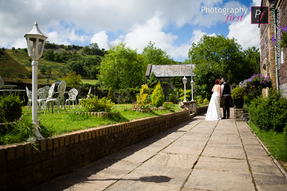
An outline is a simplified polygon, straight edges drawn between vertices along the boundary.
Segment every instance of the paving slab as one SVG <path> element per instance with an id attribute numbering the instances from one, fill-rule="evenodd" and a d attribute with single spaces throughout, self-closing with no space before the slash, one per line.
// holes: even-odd
<path id="1" fill-rule="evenodd" d="M 230 119 L 215 121 L 205 121 L 205 115 L 200 115 L 154 136 L 94 162 L 69 174 L 57 178 L 51 181 L 30 189 L 31 191 L 38 190 L 46 191 L 51 190 L 55 191 L 66 190 L 80 191 L 84 190 L 109 191 L 119 190 L 128 191 L 130 190 L 135 191 L 177 191 L 212 190 L 216 191 L 225 190 L 263 191 L 276 190 L 287 190 L 287 179 L 271 158 L 251 131 L 245 122 L 235 122 L 232 109 Z"/>

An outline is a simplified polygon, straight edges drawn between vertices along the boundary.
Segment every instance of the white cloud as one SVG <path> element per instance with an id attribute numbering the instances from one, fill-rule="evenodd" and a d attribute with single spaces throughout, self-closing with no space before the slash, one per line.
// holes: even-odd
<path id="1" fill-rule="evenodd" d="M 148 46 L 147 45 L 150 41 L 155 43 L 157 47 L 158 47 L 164 50 L 170 49 L 173 43 L 177 38 L 177 36 L 171 34 L 167 34 L 162 31 L 163 27 L 163 25 L 160 19 L 159 18 L 159 14 L 156 14 L 154 17 L 147 21 L 147 23 L 142 25 L 135 25 L 129 33 L 127 33 L 124 40 L 127 45 L 134 49 L 136 49 L 137 47 L 138 53 L 141 53 L 144 47 Z"/>
<path id="2" fill-rule="evenodd" d="M 170 0 L 120 0 L 122 1 L 114 0 L 51 0 L 47 1 L 31 0 L 11 0 L 9 1 L 1 1 L 0 12 L 0 47 L 25 47 L 24 34 L 30 31 L 35 20 L 37 20 L 41 31 L 48 37 L 48 41 L 59 44 L 72 44 L 87 45 L 94 42 L 98 43 L 99 47 L 108 49 L 108 43 L 117 43 L 124 41 L 127 45 L 141 53 L 143 48 L 147 45 L 149 41 L 155 42 L 155 45 L 165 51 L 175 59 L 180 56 L 187 57 L 187 52 L 192 42 L 197 42 L 204 33 L 204 27 L 211 27 L 226 20 L 226 15 L 220 14 L 201 14 L 201 6 L 218 7 L 233 7 L 244 6 L 239 0 L 233 0 L 226 3 L 221 0 L 182 0 L 178 1 Z M 175 44 L 182 36 L 167 32 L 171 28 L 177 30 L 186 25 L 197 26 L 193 30 L 193 37 L 187 36 L 187 41 Z M 236 31 L 241 23 L 231 23 L 229 36 L 230 35 L 246 43 L 241 34 Z M 117 39 L 113 39 L 109 42 L 107 34 L 114 34 L 110 36 L 121 34 Z M 253 4 L 260 5 L 260 0 L 253 0 Z M 216 32 L 209 35 L 215 35 Z"/>
<path id="3" fill-rule="evenodd" d="M 226 36 L 229 38 L 233 38 L 237 39 L 237 44 L 238 42 L 241 46 L 242 44 L 243 49 L 246 49 L 253 46 L 257 47 L 259 46 L 260 38 L 259 30 L 258 25 L 252 24 L 251 25 L 250 16 L 251 18 L 250 12 L 242 21 L 238 22 L 233 22 L 229 27 L 229 34 Z"/>
<path id="4" fill-rule="evenodd" d="M 216 36 L 216 34 L 215 33 L 209 34 L 205 33 L 207 32 L 203 32 L 200 30 L 194 30 L 193 32 L 193 36 L 191 40 L 193 44 L 194 42 L 195 44 L 199 42 L 200 38 L 204 36 L 204 35 L 211 36 Z"/>
<path id="5" fill-rule="evenodd" d="M 105 49 L 109 49 L 108 42 L 108 36 L 105 31 L 101 31 L 93 35 L 93 37 L 92 37 L 90 42 L 93 43 L 97 43 L 100 49 L 104 48 Z"/>

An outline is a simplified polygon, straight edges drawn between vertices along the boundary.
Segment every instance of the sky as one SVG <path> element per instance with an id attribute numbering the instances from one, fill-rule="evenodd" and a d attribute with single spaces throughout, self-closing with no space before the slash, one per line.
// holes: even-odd
<path id="1" fill-rule="evenodd" d="M 99 47 L 108 50 L 110 46 L 124 42 L 126 46 L 137 51 L 140 55 L 150 41 L 163 50 L 172 58 L 176 61 L 183 61 L 188 58 L 188 51 L 192 43 L 197 43 L 204 34 L 209 36 L 222 35 L 228 38 L 235 38 L 244 50 L 250 47 L 254 46 L 259 48 L 259 42 L 260 38 L 258 25 L 251 24 L 251 18 L 250 14 L 251 6 L 260 6 L 262 0 L 236 0 L 232 1 L 228 0 L 0 0 L 0 47 L 11 48 L 26 48 L 26 41 L 24 35 L 32 29 L 35 21 L 37 21 L 39 28 L 44 35 L 48 37 L 47 41 L 57 44 L 86 46 L 92 43 L 97 43 Z"/>

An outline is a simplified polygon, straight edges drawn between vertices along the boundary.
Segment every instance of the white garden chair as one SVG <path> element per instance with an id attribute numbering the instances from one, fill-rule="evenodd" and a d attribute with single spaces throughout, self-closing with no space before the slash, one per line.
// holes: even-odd
<path id="1" fill-rule="evenodd" d="M 50 86 L 45 86 L 45 87 L 38 89 L 37 93 L 38 97 L 37 102 L 38 102 L 39 110 L 39 113 L 41 109 L 44 108 L 45 104 L 45 102 L 48 96 L 49 96 L 49 92 Z"/>
<path id="2" fill-rule="evenodd" d="M 74 103 L 76 103 L 77 105 L 77 99 L 76 98 L 78 94 L 78 90 L 74 88 L 70 90 L 68 94 L 69 96 L 68 100 L 67 98 L 65 104 L 67 105 L 68 102 L 69 104 L 69 109 L 70 107 L 70 102 L 72 102 L 73 104 L 73 109 L 74 107 Z"/>
<path id="3" fill-rule="evenodd" d="M 58 113 L 60 113 L 60 109 L 59 107 L 61 102 L 64 98 L 64 96 L 66 88 L 66 83 L 63 79 L 63 82 L 62 80 L 58 87 L 58 97 L 56 98 L 52 98 L 52 96 L 50 96 L 50 89 L 52 93 L 52 91 L 50 87 L 49 94 L 49 95 L 45 103 L 45 115 L 46 113 L 47 108 L 49 105 L 49 103 L 52 107 L 52 113 L 54 113 L 54 104 L 57 104 L 58 109 Z M 66 112 L 65 104 L 64 107 L 64 108 Z M 55 84 L 51 85 L 53 86 L 54 85 L 55 87 Z"/>
<path id="4" fill-rule="evenodd" d="M 30 110 L 32 103 L 32 91 L 29 90 L 27 86 L 26 88 L 26 92 L 28 99 L 28 103 L 27 104 L 28 110 Z"/>
<path id="5" fill-rule="evenodd" d="M 54 82 L 49 89 L 48 93 L 48 97 L 46 99 L 44 103 L 45 112 L 46 112 L 47 107 L 49 111 L 49 105 L 46 104 L 46 101 L 49 99 L 53 99 L 55 84 Z"/>

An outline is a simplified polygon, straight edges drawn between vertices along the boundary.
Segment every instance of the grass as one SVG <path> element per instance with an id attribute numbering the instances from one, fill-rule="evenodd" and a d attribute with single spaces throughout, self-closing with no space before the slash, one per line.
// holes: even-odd
<path id="1" fill-rule="evenodd" d="M 168 113 L 173 112 L 169 110 L 162 110 L 145 113 L 130 110 L 124 111 L 123 108 L 127 108 L 131 109 L 133 106 L 133 104 L 117 104 L 113 106 L 112 112 L 119 112 L 118 116 L 112 116 L 104 118 L 98 118 L 91 116 L 77 114 L 73 113 L 81 108 L 77 105 L 78 109 L 74 109 L 67 107 L 67 114 L 62 108 L 59 115 L 56 107 L 55 110 L 55 114 L 47 111 L 46 115 L 42 110 L 38 115 L 38 119 L 40 122 L 41 134 L 46 138 L 51 137 L 62 134 L 85 129 L 107 125 L 125 122 L 130 121 L 137 119 L 149 117 L 159 116 Z M 24 142 L 30 137 L 26 135 L 31 133 L 31 127 L 27 127 L 27 123 L 25 125 L 21 125 L 20 127 L 15 126 L 7 136 L 2 132 L 0 135 L 0 144 L 7 144 Z M 29 121 L 28 124 L 31 124 L 32 111 L 27 109 L 27 107 L 23 107 L 22 111 L 23 115 L 22 117 L 25 122 Z M 181 111 L 176 104 L 172 104 L 172 111 Z M 15 129 L 19 128 L 21 129 Z"/>
<path id="2" fill-rule="evenodd" d="M 91 85 L 97 85 L 98 84 L 98 80 L 94 79 L 82 79 L 82 83 L 84 84 L 88 84 L 87 83 Z"/>
<path id="3" fill-rule="evenodd" d="M 287 146 L 284 139 L 283 133 L 272 131 L 264 131 L 258 128 L 253 122 L 248 123 L 248 124 L 251 129 L 258 137 L 264 144 L 268 149 L 271 154 L 277 159 L 281 161 L 287 162 Z"/>

